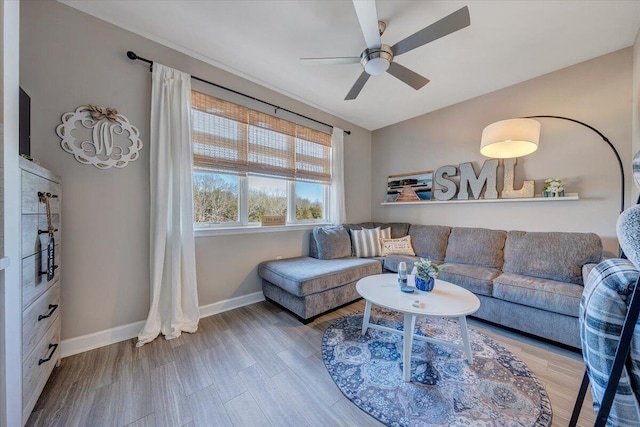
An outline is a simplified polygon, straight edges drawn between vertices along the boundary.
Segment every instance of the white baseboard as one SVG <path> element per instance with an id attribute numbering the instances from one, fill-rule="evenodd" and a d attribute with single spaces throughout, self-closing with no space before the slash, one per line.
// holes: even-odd
<path id="1" fill-rule="evenodd" d="M 61 357 L 63 358 L 133 338 L 135 338 L 144 326 L 145 320 L 132 323 L 78 337 L 63 340 L 61 343 Z M 237 308 L 259 302 L 265 300 L 264 296 L 262 292 L 257 292 L 221 301 L 203 306 L 199 307 L 200 315 L 200 319 L 206 317 Z"/>

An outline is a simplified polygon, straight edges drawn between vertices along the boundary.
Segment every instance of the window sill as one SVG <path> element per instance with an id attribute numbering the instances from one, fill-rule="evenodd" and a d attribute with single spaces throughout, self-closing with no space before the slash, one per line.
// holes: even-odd
<path id="1" fill-rule="evenodd" d="M 317 226 L 322 226 L 329 225 L 329 223 L 305 223 L 303 224 L 294 224 L 282 226 L 243 226 L 231 227 L 209 228 L 194 228 L 194 234 L 195 238 L 229 235 L 266 233 L 275 232 L 297 231 L 304 230 L 310 230 Z"/>

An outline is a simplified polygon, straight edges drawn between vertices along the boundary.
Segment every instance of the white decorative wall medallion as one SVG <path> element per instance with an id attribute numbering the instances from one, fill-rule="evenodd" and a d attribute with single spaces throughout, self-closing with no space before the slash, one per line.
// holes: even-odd
<path id="1" fill-rule="evenodd" d="M 76 160 L 84 164 L 91 164 L 100 169 L 107 169 L 113 167 L 122 168 L 139 157 L 139 151 L 143 148 L 143 144 L 139 137 L 139 130 L 128 122 L 130 121 L 114 109 L 90 105 L 78 107 L 74 112 L 69 112 L 62 115 L 62 123 L 56 127 L 56 133 L 61 139 L 61 148 L 74 156 Z"/>

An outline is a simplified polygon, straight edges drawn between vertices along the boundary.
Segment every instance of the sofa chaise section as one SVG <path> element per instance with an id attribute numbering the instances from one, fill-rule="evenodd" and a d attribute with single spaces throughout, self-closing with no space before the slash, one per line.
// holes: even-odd
<path id="1" fill-rule="evenodd" d="M 355 283 L 362 278 L 383 272 L 380 260 L 355 258 L 354 257 L 326 260 L 317 259 L 312 257 L 298 257 L 289 259 L 262 262 L 258 268 L 258 274 L 262 278 L 263 290 L 265 297 L 290 310 L 304 321 L 308 321 L 320 314 L 360 298 L 355 288 Z"/>

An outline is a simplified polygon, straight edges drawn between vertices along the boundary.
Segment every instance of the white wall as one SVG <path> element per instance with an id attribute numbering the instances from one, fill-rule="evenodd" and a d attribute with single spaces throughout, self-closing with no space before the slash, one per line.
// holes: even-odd
<path id="1" fill-rule="evenodd" d="M 32 98 L 32 155 L 41 160 L 43 165 L 62 177 L 65 197 L 63 203 L 64 240 L 63 249 L 62 336 L 68 339 L 145 319 L 149 305 L 149 207 L 149 154 L 150 74 L 145 64 L 128 61 L 124 53 L 131 49 L 140 55 L 353 132 L 345 138 L 345 161 L 347 212 L 349 221 L 370 220 L 371 192 L 371 136 L 370 132 L 311 107 L 56 2 L 25 2 L 22 7 L 21 84 Z M 197 273 L 201 306 L 262 290 L 255 268 L 262 261 L 276 257 L 301 255 L 307 252 L 308 231 L 290 231 L 262 234 L 196 238 Z M 123 169 L 100 170 L 77 162 L 61 149 L 55 130 L 62 114 L 89 103 L 115 108 L 139 128 L 145 145 L 140 158 Z"/>
<path id="2" fill-rule="evenodd" d="M 540 193 L 544 178 L 562 177 L 566 191 L 580 193 L 580 201 L 547 203 L 490 203 L 446 204 L 407 206 L 380 206 L 385 197 L 387 175 L 435 169 L 441 166 L 473 161 L 479 167 L 485 159 L 479 152 L 480 137 L 484 126 L 499 120 L 530 115 L 554 115 L 570 117 L 594 126 L 609 138 L 620 154 L 627 176 L 627 207 L 633 203 L 630 199 L 631 162 L 632 49 L 628 48 L 579 64 L 418 117 L 372 132 L 372 218 L 377 221 L 405 221 L 415 223 L 484 227 L 510 230 L 595 232 L 601 236 L 607 251 L 617 253 L 615 225 L 620 205 L 620 180 L 617 162 L 610 148 L 592 131 L 576 124 L 554 119 L 541 119 L 542 129 L 539 150 L 517 161 L 516 172 L 517 189 L 524 178 L 536 180 L 536 193 Z"/>
<path id="3" fill-rule="evenodd" d="M 3 122 L 2 159 L 3 166 L 0 171 L 3 175 L 3 203 L 1 205 L 4 234 L 3 247 L 0 252 L 10 258 L 10 265 L 4 272 L 0 271 L 0 328 L 2 332 L 0 339 L 0 396 L 0 426 L 7 426 L 11 427 L 22 426 L 22 401 L 20 392 L 22 385 L 21 329 L 22 323 L 20 273 L 19 231 L 20 227 L 20 175 L 18 165 L 18 144 L 19 66 L 19 23 L 20 3 L 16 1 L 5 1 L 1 3 L 3 36 L 2 43 L 3 68 L 2 69 L 3 115 L 0 122 Z"/>

